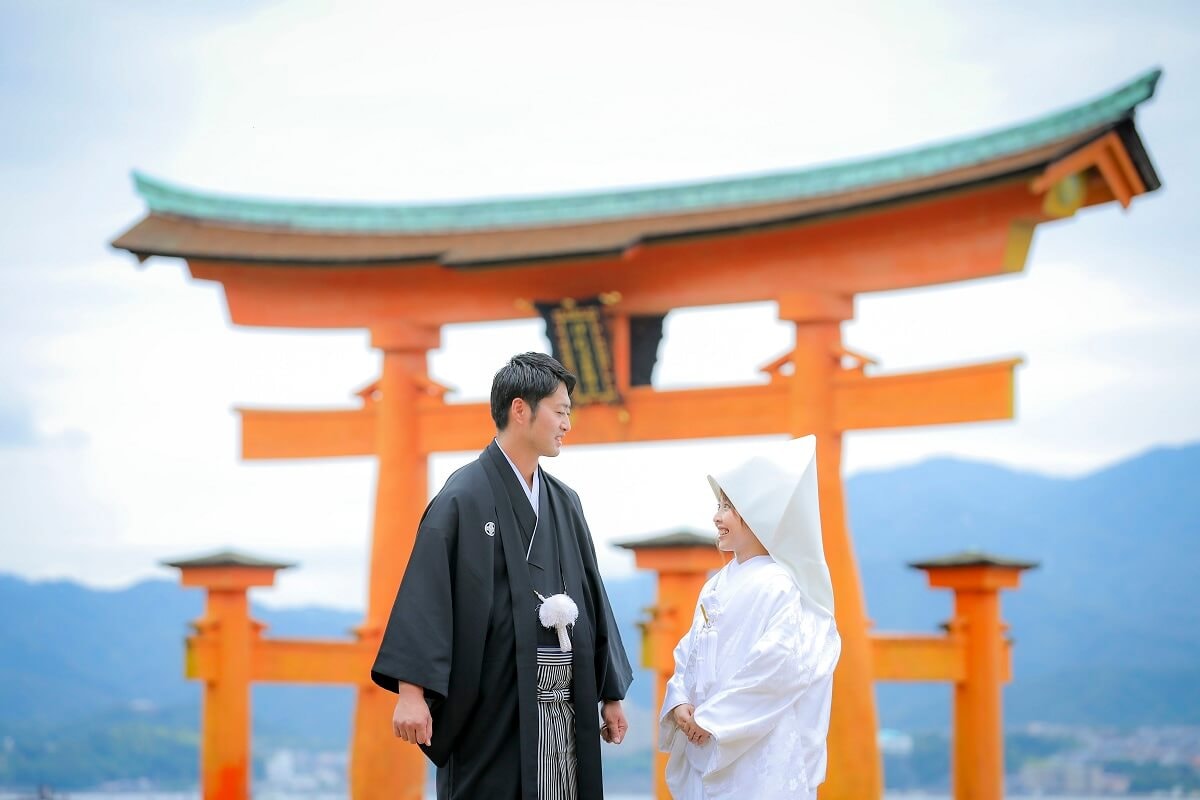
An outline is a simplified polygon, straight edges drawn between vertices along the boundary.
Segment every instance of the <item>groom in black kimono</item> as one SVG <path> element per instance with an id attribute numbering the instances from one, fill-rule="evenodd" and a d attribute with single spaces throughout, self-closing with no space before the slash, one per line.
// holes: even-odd
<path id="1" fill-rule="evenodd" d="M 427 507 L 371 674 L 375 683 L 399 695 L 393 719 L 393 734 L 420 747 L 437 766 L 437 798 L 444 800 L 588 800 L 604 796 L 599 739 L 620 744 L 628 727 L 621 704 L 632 675 L 597 566 L 595 551 L 577 493 L 539 467 L 540 456 L 557 457 L 570 426 L 571 394 L 576 380 L 559 362 L 542 353 L 516 355 L 496 373 L 491 390 L 491 413 L 497 429 L 496 439 L 472 462 L 456 471 Z M 568 632 L 570 649 L 562 649 L 558 631 L 539 623 L 539 607 L 544 599 L 565 593 L 579 610 Z"/>

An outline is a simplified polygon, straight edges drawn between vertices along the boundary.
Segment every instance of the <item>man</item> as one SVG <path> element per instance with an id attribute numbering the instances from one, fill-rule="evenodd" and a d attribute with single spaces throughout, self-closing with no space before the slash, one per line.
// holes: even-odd
<path id="1" fill-rule="evenodd" d="M 539 468 L 540 456 L 556 457 L 569 429 L 574 376 L 548 355 L 528 352 L 514 357 L 493 377 L 491 410 L 497 437 L 474 461 L 455 472 L 425 511 L 372 673 L 373 681 L 399 695 L 393 719 L 393 734 L 420 747 L 437 766 L 437 797 L 441 800 L 587 800 L 603 797 L 599 739 L 620 744 L 628 727 L 621 704 L 632 675 L 596 563 L 594 548 L 577 493 Z M 571 627 L 545 627 L 539 620 L 539 606 L 565 607 L 578 609 Z M 602 703 L 603 727 L 597 717 L 597 703 Z"/>

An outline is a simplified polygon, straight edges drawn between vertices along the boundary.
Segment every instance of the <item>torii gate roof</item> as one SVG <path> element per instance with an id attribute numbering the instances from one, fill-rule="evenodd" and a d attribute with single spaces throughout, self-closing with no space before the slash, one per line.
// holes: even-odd
<path id="1" fill-rule="evenodd" d="M 1132 122 L 1136 107 L 1152 97 L 1162 71 L 1155 69 L 1101 97 L 1045 117 L 989 133 L 884 156 L 802 170 L 677 185 L 593 193 L 438 204 L 336 204 L 233 197 L 185 189 L 135 172 L 135 188 L 147 203 L 149 214 L 112 244 L 143 258 L 153 255 L 246 262 L 336 265 L 421 262 L 465 267 L 620 255 L 641 244 L 698 235 L 719 235 L 802 223 L 981 185 L 1033 177 L 1053 161 L 1115 131 L 1148 192 L 1161 185 Z"/>

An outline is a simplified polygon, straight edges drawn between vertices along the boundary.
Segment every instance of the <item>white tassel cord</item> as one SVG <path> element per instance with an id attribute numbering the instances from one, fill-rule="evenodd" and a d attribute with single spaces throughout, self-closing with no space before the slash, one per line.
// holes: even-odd
<path id="1" fill-rule="evenodd" d="M 565 592 L 548 597 L 538 596 L 542 601 L 539 611 L 539 620 L 544 627 L 556 629 L 561 649 L 569 652 L 572 648 L 567 627 L 574 624 L 578 617 L 578 606 Z"/>

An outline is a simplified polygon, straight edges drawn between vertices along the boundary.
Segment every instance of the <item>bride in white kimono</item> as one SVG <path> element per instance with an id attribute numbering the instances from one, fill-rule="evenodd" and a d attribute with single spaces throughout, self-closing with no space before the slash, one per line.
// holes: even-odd
<path id="1" fill-rule="evenodd" d="M 822 548 L 816 477 L 815 437 L 809 436 L 773 447 L 737 468 L 708 479 L 719 503 L 714 519 L 720 549 L 735 555 L 702 589 L 691 628 L 675 649 L 675 672 L 667 686 L 659 723 L 659 748 L 670 753 L 665 777 L 675 800 L 772 800 L 776 798 L 815 798 L 818 785 L 824 780 L 833 673 L 841 650 L 833 615 L 832 587 Z"/>

